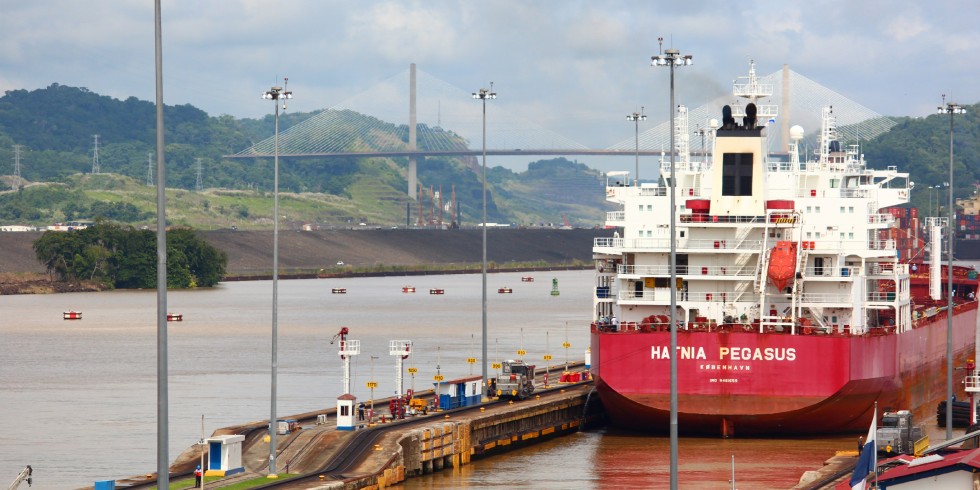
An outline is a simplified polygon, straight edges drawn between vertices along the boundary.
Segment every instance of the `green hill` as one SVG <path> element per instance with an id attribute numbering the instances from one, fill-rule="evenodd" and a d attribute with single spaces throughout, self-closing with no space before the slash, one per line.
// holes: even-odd
<path id="1" fill-rule="evenodd" d="M 123 101 L 94 93 L 86 89 L 53 84 L 45 89 L 8 91 L 0 100 L 0 190 L 19 190 L 0 194 L 0 221 L 39 225 L 57 221 L 103 217 L 134 224 L 148 224 L 154 221 L 155 191 L 146 181 L 155 153 L 155 105 L 131 97 Z M 280 188 L 284 220 L 294 225 L 345 226 L 362 222 L 383 226 L 405 224 L 407 210 L 411 208 L 413 224 L 421 207 L 426 220 L 433 205 L 429 190 L 442 191 L 444 204 L 455 192 L 463 224 L 477 224 L 482 214 L 481 182 L 477 162 L 471 158 L 427 158 L 417 172 L 424 196 L 420 206 L 407 197 L 407 158 L 281 159 L 280 163 Z M 274 121 L 271 115 L 261 119 L 238 119 L 225 115 L 214 118 L 189 105 L 165 107 L 165 131 L 169 222 L 205 228 L 218 227 L 271 228 L 272 159 L 222 159 L 223 155 L 236 153 L 273 134 Z M 488 221 L 524 224 L 559 223 L 563 215 L 574 225 L 590 227 L 600 223 L 606 207 L 599 172 L 561 158 L 532 164 L 527 172 L 514 172 L 501 167 L 492 168 L 488 176 Z M 365 134 L 364 128 L 380 128 L 403 141 L 408 133 L 406 125 L 382 124 L 370 116 L 348 117 L 350 134 Z M 290 113 L 279 116 L 282 131 L 319 113 Z M 21 182 L 13 179 L 14 144 L 21 145 Z M 99 175 L 92 175 L 94 137 L 99 134 Z M 370 142 L 359 139 L 350 144 L 371 150 Z M 202 189 L 197 191 L 197 165 L 201 165 Z M 459 138 L 447 131 L 447 138 Z"/>

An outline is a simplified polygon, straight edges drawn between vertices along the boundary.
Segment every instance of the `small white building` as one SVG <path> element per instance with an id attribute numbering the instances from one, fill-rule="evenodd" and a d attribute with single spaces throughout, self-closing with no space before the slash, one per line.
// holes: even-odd
<path id="1" fill-rule="evenodd" d="M 34 226 L 22 225 L 0 225 L 0 232 L 26 232 L 35 231 L 38 229 Z"/>
<path id="2" fill-rule="evenodd" d="M 355 409 L 356 399 L 354 395 L 348 393 L 338 397 L 337 402 L 337 429 L 340 430 L 351 431 L 355 429 L 356 419 Z"/>
<path id="3" fill-rule="evenodd" d="M 245 435 L 222 435 L 209 438 L 207 440 L 209 451 L 206 476 L 225 476 L 234 474 L 244 472 L 244 468 L 242 462 L 242 444 L 245 438 Z"/>

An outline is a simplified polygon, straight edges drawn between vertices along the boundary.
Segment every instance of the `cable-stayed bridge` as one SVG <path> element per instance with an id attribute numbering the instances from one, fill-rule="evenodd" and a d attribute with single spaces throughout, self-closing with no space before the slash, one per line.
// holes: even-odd
<path id="1" fill-rule="evenodd" d="M 472 100 L 471 93 L 415 68 L 414 63 L 410 68 L 281 132 L 279 136 L 279 157 L 284 158 L 378 157 L 410 157 L 409 194 L 414 195 L 416 158 L 430 156 L 473 156 L 482 154 L 483 123 L 481 102 Z M 818 129 L 821 108 L 832 105 L 838 124 L 838 132 L 844 141 L 866 140 L 888 131 L 894 124 L 891 120 L 785 67 L 759 80 L 773 87 L 773 96 L 759 103 L 779 105 L 780 113 L 769 135 L 785 151 L 788 128 L 788 122 Z M 669 120 L 640 132 L 638 137 L 625 139 L 603 148 L 592 148 L 521 117 L 516 116 L 497 106 L 486 120 L 486 154 L 491 155 L 600 155 L 617 156 L 658 155 L 671 151 Z M 686 148 L 693 153 L 705 153 L 697 130 L 708 128 L 710 119 L 719 119 L 723 105 L 739 105 L 730 93 L 695 108 L 687 108 Z M 265 158 L 274 155 L 274 138 L 270 137 L 228 158 Z"/>

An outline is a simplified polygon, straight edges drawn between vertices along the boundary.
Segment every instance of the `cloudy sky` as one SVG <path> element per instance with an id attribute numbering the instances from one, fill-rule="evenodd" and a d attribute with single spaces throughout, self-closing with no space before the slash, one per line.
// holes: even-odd
<path id="1" fill-rule="evenodd" d="M 162 1 L 166 104 L 191 104 L 212 114 L 259 118 L 272 110 L 258 95 L 286 75 L 296 96 L 289 109 L 305 112 L 339 105 L 417 63 L 420 70 L 460 90 L 461 99 L 492 81 L 499 95 L 492 110 L 506 110 L 592 147 L 604 147 L 632 136 L 633 127 L 624 116 L 644 105 L 652 122 L 668 118 L 668 70 L 650 67 L 650 56 L 658 53 L 658 39 L 694 57 L 695 65 L 678 72 L 678 100 L 693 106 L 729 92 L 733 78 L 746 74 L 749 59 L 755 59 L 760 73 L 772 73 L 784 65 L 884 115 L 924 115 L 933 113 L 944 92 L 963 104 L 980 101 L 980 11 L 972 0 L 772 1 L 641 2 L 637 1 L 416 1 L 252 0 Z M 56 82 L 119 98 L 155 99 L 153 0 L 64 0 L 24 1 L 0 0 L 0 90 L 37 89 Z"/>

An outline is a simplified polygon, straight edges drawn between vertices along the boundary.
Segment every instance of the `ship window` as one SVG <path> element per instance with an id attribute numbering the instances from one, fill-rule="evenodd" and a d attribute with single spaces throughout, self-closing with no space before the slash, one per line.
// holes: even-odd
<path id="1" fill-rule="evenodd" d="M 833 189 L 833 188 L 837 188 L 839 185 L 839 180 L 837 179 L 830 179 L 829 183 L 829 187 Z"/>
<path id="2" fill-rule="evenodd" d="M 648 203 L 647 207 L 647 211 L 652 211 L 652 205 L 649 205 Z"/>
<path id="3" fill-rule="evenodd" d="M 853 232 L 849 232 L 848 234 L 848 238 L 853 240 L 854 236 Z"/>
<path id="4" fill-rule="evenodd" d="M 640 209 L 638 209 L 641 213 L 644 209 L 644 208 L 642 204 L 637 207 Z"/>
<path id="5" fill-rule="evenodd" d="M 808 214 L 812 213 L 812 207 L 807 205 L 806 210 Z"/>
<path id="6" fill-rule="evenodd" d="M 815 208 L 815 212 L 820 214 L 821 210 L 820 206 L 816 206 Z"/>
<path id="7" fill-rule="evenodd" d="M 840 208 L 840 213 L 843 214 L 845 213 L 845 208 L 846 207 L 842 206 Z"/>
<path id="8" fill-rule="evenodd" d="M 722 164 L 722 195 L 727 196 L 752 196 L 752 189 L 753 153 L 724 153 Z"/>
<path id="9" fill-rule="evenodd" d="M 685 231 L 683 230 L 682 229 L 679 233 L 679 237 L 682 238 L 686 237 L 685 236 Z"/>
<path id="10" fill-rule="evenodd" d="M 848 212 L 852 214 L 854 213 L 854 208 L 855 207 L 851 206 L 848 208 Z"/>
<path id="11" fill-rule="evenodd" d="M 845 237 L 845 235 L 842 231 L 840 234 L 840 238 L 842 241 Z"/>
<path id="12" fill-rule="evenodd" d="M 812 232 L 807 232 L 806 235 L 807 239 L 813 238 L 812 237 Z"/>

